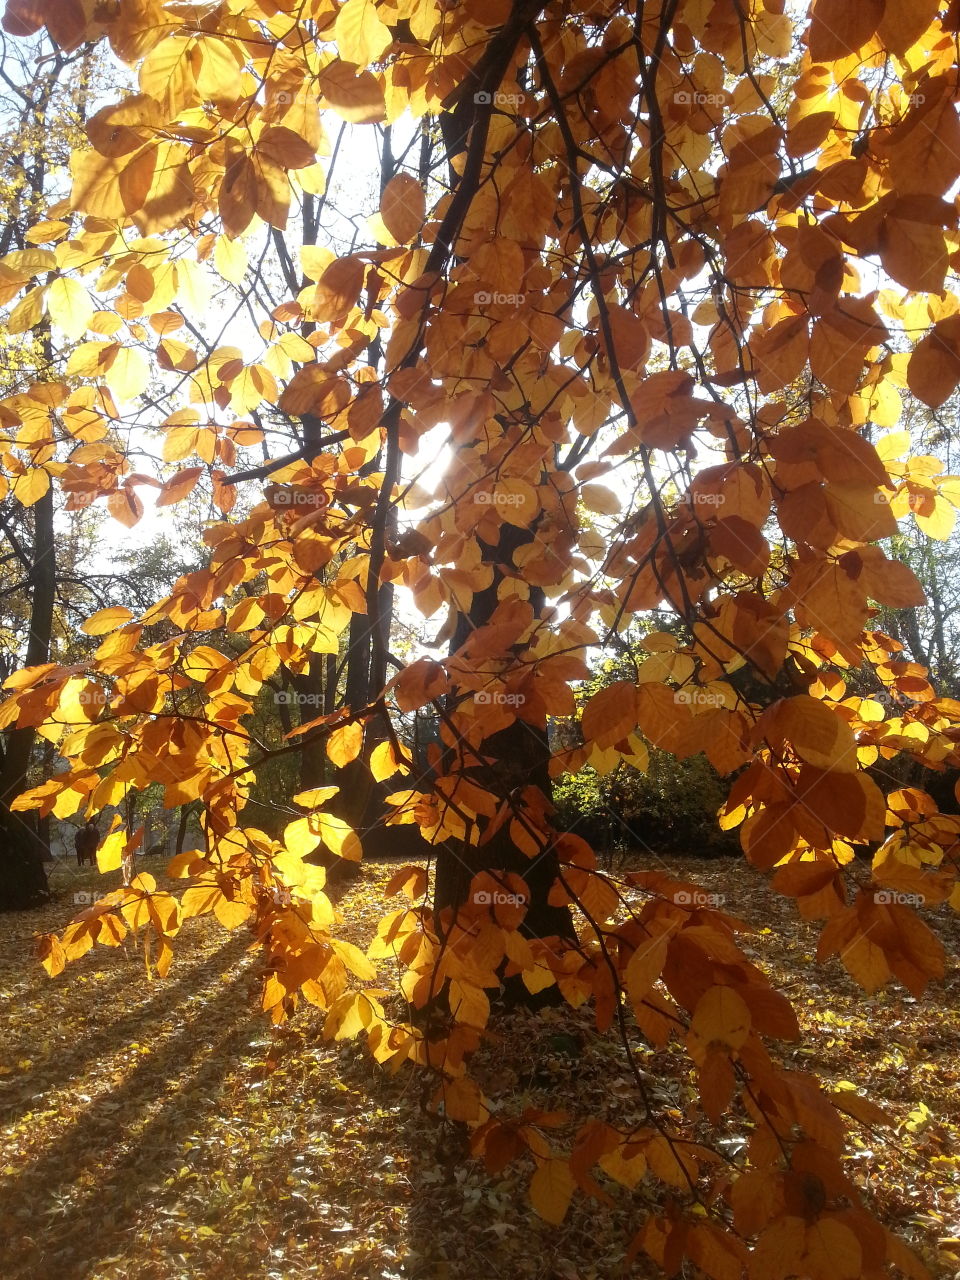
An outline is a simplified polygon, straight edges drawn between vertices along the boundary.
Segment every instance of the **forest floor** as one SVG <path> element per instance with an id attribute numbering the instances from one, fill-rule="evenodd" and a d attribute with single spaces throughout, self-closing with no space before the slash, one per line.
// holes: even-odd
<path id="1" fill-rule="evenodd" d="M 576 1196 L 562 1228 L 551 1227 L 534 1215 L 526 1191 L 530 1170 L 517 1163 L 495 1178 L 461 1153 L 459 1136 L 423 1108 L 422 1081 L 410 1070 L 388 1077 L 356 1045 L 323 1042 L 318 1012 L 307 1005 L 287 1026 L 275 1030 L 258 1010 L 256 962 L 244 929 L 227 934 L 211 917 L 188 923 L 166 981 L 146 982 L 142 953 L 96 949 L 52 981 L 33 959 L 35 933 L 61 928 L 75 911 L 74 894 L 105 889 L 95 872 L 59 866 L 51 879 L 59 898 L 41 911 L 0 917 L 0 1273 L 8 1280 L 145 1280 L 348 1277 L 385 1280 L 605 1280 L 622 1275 L 626 1245 L 650 1208 L 646 1182 L 631 1193 L 614 1186 L 611 1208 Z M 956 965 L 960 927 L 944 907 L 927 918 L 946 943 L 952 968 L 921 1002 L 892 987 L 866 998 L 834 961 L 819 967 L 813 959 L 817 927 L 798 919 L 793 903 L 769 893 L 763 877 L 741 861 L 670 858 L 670 868 L 725 897 L 724 909 L 756 927 L 748 942 L 755 959 L 796 1004 L 805 1039 L 784 1047 L 786 1061 L 814 1068 L 835 1087 L 847 1080 L 887 1108 L 893 1123 L 884 1133 L 854 1130 L 849 1161 L 875 1212 L 915 1245 L 935 1277 L 960 1276 L 960 973 Z M 623 1054 L 611 1037 L 592 1032 L 586 1010 L 503 1017 L 480 1054 L 477 1073 L 485 1090 L 510 1112 L 532 1105 L 584 1115 L 618 1095 L 626 1112 L 636 1105 Z M 383 910 L 382 889 L 397 865 L 371 863 L 342 896 L 343 936 L 365 947 Z M 673 1111 L 689 1106 L 695 1091 L 679 1045 L 649 1055 L 658 1101 Z M 642 1257 L 628 1274 L 643 1278 L 659 1274 Z"/>

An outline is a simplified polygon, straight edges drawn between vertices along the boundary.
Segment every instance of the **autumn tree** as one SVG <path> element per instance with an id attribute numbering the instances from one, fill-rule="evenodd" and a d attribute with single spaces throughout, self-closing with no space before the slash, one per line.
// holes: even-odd
<path id="1" fill-rule="evenodd" d="M 648 1171 L 667 1191 L 632 1241 L 672 1274 L 688 1259 L 714 1277 L 923 1275 L 906 1246 L 872 1219 L 842 1160 L 845 1123 L 880 1123 L 879 1108 L 787 1064 L 780 1043 L 798 1038 L 796 1014 L 737 943 L 744 925 L 663 869 L 602 875 L 590 845 L 554 826 L 550 778 L 588 766 L 641 762 L 650 746 L 686 759 L 702 750 L 729 786 L 720 825 L 738 830 L 745 857 L 822 927 L 818 962 L 836 957 L 867 992 L 896 981 L 918 996 L 944 972 L 944 951 L 921 914 L 947 900 L 956 907 L 957 822 L 915 789 L 882 790 L 867 769 L 897 756 L 955 768 L 960 711 L 875 616 L 923 602 L 917 576 L 888 550 L 917 487 L 931 513 L 954 505 L 956 483 L 913 456 L 896 431 L 906 401 L 941 406 L 960 383 L 956 182 L 960 174 L 956 3 L 754 0 L 539 3 L 535 0 L 319 0 L 212 6 L 7 0 L 5 30 L 26 39 L 43 27 L 64 52 L 103 42 L 136 76 L 136 91 L 98 106 L 71 161 L 70 207 L 32 233 L 37 259 L 0 262 L 20 319 L 79 340 L 62 374 L 2 406 L 32 486 L 86 495 L 129 526 L 141 518 L 143 485 L 171 504 L 202 485 L 221 515 L 202 534 L 209 561 L 140 615 L 108 607 L 83 624 L 100 642 L 83 669 L 31 664 L 12 678 L 0 719 L 55 740 L 67 768 L 16 800 L 17 812 L 92 813 L 161 778 L 168 807 L 201 798 L 203 842 L 171 863 L 179 897 L 142 875 L 42 942 L 48 971 L 135 928 L 150 932 L 158 974 L 167 975 L 181 921 L 211 911 L 226 927 L 249 926 L 265 952 L 262 1008 L 280 1022 L 305 1001 L 324 1010 L 327 1036 L 361 1036 L 384 1067 L 411 1063 L 436 1077 L 432 1106 L 471 1128 L 473 1149 L 493 1172 L 526 1157 L 537 1211 L 559 1223 L 575 1190 L 603 1200 L 602 1175 L 632 1187 Z M 641 1124 L 582 1115 L 564 1144 L 554 1116 L 494 1114 L 470 1073 L 470 1059 L 503 992 L 593 1004 L 599 1030 L 615 1029 L 634 1068 Z M 429 869 L 403 867 L 391 886 L 408 901 L 385 917 L 367 956 L 342 940 L 314 853 L 355 861 L 362 849 L 332 782 L 276 798 L 287 819 L 279 839 L 244 819 L 259 769 L 292 752 L 386 783 L 411 769 L 393 718 L 427 707 L 441 726 L 427 769 L 387 796 L 390 824 L 413 824 L 436 852 Z M 280 746 L 252 732 L 253 703 L 281 667 L 314 688 L 343 644 L 356 659 L 323 706 Z M 659 1114 L 644 1090 L 643 1053 L 675 1036 L 686 1046 L 701 1101 L 696 1117 Z M 644 636 L 644 661 L 577 708 L 573 689 L 634 617 L 654 611 L 671 621 Z M 436 621 L 429 652 L 400 661 L 390 648 L 394 602 Z M 740 1158 L 721 1157 L 702 1137 L 724 1119 L 750 1133 Z M 578 716 L 579 739 L 551 754 L 547 718 Z M 403 1007 L 383 1001 L 376 965 L 399 965 Z M 117 867 L 127 836 L 117 829 L 99 851 L 100 870 Z M 163 432 L 162 458 L 144 470 L 142 432 Z M 327 185 L 345 154 L 355 187 Z M 877 842 L 869 879 L 853 855 Z M 263 484 L 248 510 L 235 495 Z"/>
<path id="2" fill-rule="evenodd" d="M 0 70 L 6 107 L 0 138 L 3 161 L 0 183 L 0 247 L 5 265 L 0 294 L 5 303 L 20 293 L 22 279 L 30 279 L 35 266 L 37 228 L 42 226 L 49 206 L 66 191 L 62 176 L 73 146 L 79 143 L 85 103 L 95 59 L 89 50 L 63 50 L 43 32 L 31 41 L 12 42 L 3 37 Z M 13 438 L 4 435 L 5 464 L 0 491 L 0 541 L 3 569 L 4 640 L 0 662 L 7 676 L 15 666 L 43 664 L 52 656 L 61 559 L 55 536 L 55 494 L 45 470 L 25 466 L 19 455 L 8 450 Z M 32 725 L 11 726 L 0 745 L 0 908 L 33 906 L 48 895 L 42 857 L 46 851 L 45 820 L 11 811 L 10 802 L 24 789 L 35 752 L 36 732 Z M 30 297 L 8 317 L 6 340 L 0 362 L 0 395 L 14 398 L 36 379 L 49 377 L 54 357 L 48 324 L 37 319 Z M 4 415 L 4 431 L 17 417 Z"/>

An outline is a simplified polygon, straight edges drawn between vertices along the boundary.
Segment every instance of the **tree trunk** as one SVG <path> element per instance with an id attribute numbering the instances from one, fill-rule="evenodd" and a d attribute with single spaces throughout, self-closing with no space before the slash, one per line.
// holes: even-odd
<path id="1" fill-rule="evenodd" d="M 16 727 L 6 737 L 0 774 L 0 910 L 24 910 L 48 901 L 50 896 L 43 860 L 46 850 L 42 844 L 34 815 L 28 817 L 11 811 L 10 804 L 26 787 L 29 765 L 36 734 L 32 727 Z M 41 665 L 49 659 L 56 588 L 56 566 L 53 521 L 54 515 L 53 492 L 51 487 L 32 507 L 34 526 L 33 554 L 30 576 L 32 587 L 30 626 L 24 661 L 26 667 Z"/>
<path id="2" fill-rule="evenodd" d="M 530 858 L 512 840 L 508 820 L 488 841 L 476 845 L 461 841 L 448 841 L 437 849 L 434 908 L 439 930 L 443 933 L 467 896 L 472 878 L 482 871 L 517 874 L 526 882 L 529 896 L 522 932 L 530 938 L 575 938 L 570 909 L 549 904 L 548 895 L 560 869 L 554 847 Z M 518 793 L 523 787 L 536 787 L 549 802 L 553 790 L 549 773 L 550 750 L 545 718 L 535 723 L 518 718 L 509 726 L 492 734 L 480 744 L 477 754 L 492 760 L 492 764 L 461 767 L 464 774 L 501 798 Z M 481 543 L 484 559 L 493 566 L 493 579 L 489 587 L 474 595 L 469 613 L 459 615 L 450 653 L 456 653 L 467 641 L 474 630 L 488 623 L 498 603 L 498 587 L 505 577 L 517 575 L 511 562 L 514 551 L 533 540 L 534 529 L 523 529 L 504 523 L 496 545 Z M 518 978 L 506 983 L 506 1001 L 538 1006 L 557 997 L 556 987 L 533 998 Z M 535 616 L 540 616 L 544 603 L 543 592 L 535 588 L 530 594 Z M 445 767 L 457 767 L 451 757 Z"/>
<path id="3" fill-rule="evenodd" d="M 178 856 L 183 853 L 191 811 L 191 805 L 184 805 L 180 807 L 179 820 L 177 831 L 174 854 Z"/>

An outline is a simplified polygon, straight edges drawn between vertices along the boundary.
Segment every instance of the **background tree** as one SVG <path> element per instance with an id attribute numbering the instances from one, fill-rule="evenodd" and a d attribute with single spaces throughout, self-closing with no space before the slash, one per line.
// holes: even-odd
<path id="1" fill-rule="evenodd" d="M 62 171 L 80 138 L 92 64 L 90 51 L 65 52 L 43 35 L 22 46 L 3 39 L 0 75 L 8 93 L 9 114 L 0 143 L 4 174 L 0 187 L 0 248 L 10 266 L 2 283 L 4 301 L 19 292 L 20 283 L 14 263 L 29 264 L 35 242 L 30 232 L 43 222 L 48 206 L 57 199 L 54 174 Z M 39 666 L 51 657 L 58 581 L 58 555 L 54 532 L 56 495 L 44 472 L 28 472 L 9 447 L 15 440 L 5 437 L 7 470 L 0 499 L 0 533 L 2 537 L 7 635 L 6 674 L 10 672 L 9 656 L 16 655 L 16 665 Z M 42 859 L 46 851 L 44 823 L 12 812 L 9 804 L 26 785 L 36 736 L 33 726 L 23 725 L 4 734 L 0 754 L 0 907 L 25 907 L 44 900 L 48 892 Z M 0 384 L 5 395 L 14 395 L 28 385 L 29 377 L 49 377 L 54 357 L 47 324 L 31 330 L 30 316 L 21 324 L 13 314 L 8 329 L 25 337 L 8 339 L 0 361 Z M 9 414 L 4 427 L 17 419 Z"/>
<path id="2" fill-rule="evenodd" d="M 956 821 L 919 790 L 882 790 L 868 770 L 900 756 L 956 767 L 957 709 L 875 624 L 875 609 L 920 606 L 918 577 L 887 551 L 913 495 L 935 525 L 958 491 L 893 432 L 909 396 L 937 408 L 960 383 L 952 270 L 957 253 L 956 6 L 816 1 L 806 13 L 768 4 L 384 3 L 322 0 L 292 15 L 267 0 L 211 10 L 7 0 L 6 29 L 27 38 L 43 26 L 64 51 L 103 41 L 136 72 L 137 92 L 99 107 L 71 161 L 70 207 L 30 261 L 7 257 L 17 329 L 79 336 L 53 409 L 44 380 L 4 408 L 30 456 L 24 486 L 100 500 L 126 526 L 141 519 L 143 485 L 165 506 L 202 491 L 221 514 L 202 531 L 206 560 L 140 616 L 109 606 L 83 623 L 100 643 L 83 668 L 32 666 L 13 676 L 0 723 L 43 731 L 68 768 L 17 798 L 16 812 L 90 813 L 161 780 L 168 807 L 202 799 L 202 846 L 173 860 L 170 876 L 191 880 L 178 898 L 146 875 L 103 899 L 42 947 L 49 971 L 136 926 L 151 929 L 162 976 L 183 919 L 211 911 L 229 928 L 249 922 L 266 954 L 262 1006 L 281 1022 L 303 999 L 325 1010 L 328 1036 L 362 1036 L 381 1064 L 413 1063 L 435 1076 L 431 1106 L 471 1128 L 473 1149 L 493 1171 L 524 1155 L 536 1165 L 530 1193 L 543 1216 L 560 1223 L 575 1189 L 602 1197 L 597 1171 L 631 1185 L 648 1169 L 667 1191 L 633 1241 L 672 1274 L 688 1259 L 711 1275 L 853 1277 L 919 1269 L 900 1241 L 873 1223 L 843 1165 L 844 1119 L 875 1121 L 870 1104 L 834 1095 L 781 1051 L 799 1033 L 794 1011 L 737 944 L 740 924 L 660 868 L 605 876 L 589 843 L 555 826 L 550 776 L 578 766 L 551 755 L 547 718 L 577 715 L 574 688 L 632 620 L 656 610 L 671 622 L 646 636 L 643 667 L 593 693 L 579 715 L 581 759 L 633 760 L 652 747 L 686 761 L 702 751 L 729 785 L 720 824 L 822 930 L 818 959 L 834 957 L 870 992 L 895 979 L 917 995 L 944 973 L 944 951 L 916 909 L 956 903 Z M 296 813 L 277 836 L 248 820 L 249 799 L 267 763 L 322 744 L 330 763 L 385 783 L 411 766 L 391 717 L 430 708 L 441 729 L 418 781 L 387 796 L 391 823 L 415 825 L 437 852 L 430 871 L 403 867 L 392 885 L 411 905 L 386 916 L 367 957 L 340 940 L 314 852 L 354 861 L 361 848 L 333 782 L 280 799 Z M 548 1136 L 554 1117 L 493 1115 L 468 1066 L 502 993 L 592 1003 L 599 1031 L 616 1030 L 636 1076 L 635 1111 L 581 1117 L 567 1150 Z M 258 698 L 281 669 L 316 689 L 346 634 L 347 678 L 323 684 L 335 701 L 279 745 L 253 731 Z M 683 1041 L 700 1094 L 697 1116 L 658 1113 L 638 1063 L 673 1035 Z M 426 653 L 394 663 L 389 618 L 400 596 L 439 624 Z M 347 150 L 363 178 L 338 207 L 321 159 Z M 736 1160 L 707 1144 L 726 1115 L 751 1135 Z M 383 1004 L 375 961 L 398 965 L 403 1003 Z M 48 457 L 38 417 L 71 439 L 68 463 Z M 99 853 L 103 871 L 119 865 L 125 836 L 115 831 Z M 238 487 L 266 481 L 262 501 L 238 502 Z M 143 433 L 163 430 L 162 458 L 149 458 Z M 869 880 L 853 853 L 878 842 Z"/>

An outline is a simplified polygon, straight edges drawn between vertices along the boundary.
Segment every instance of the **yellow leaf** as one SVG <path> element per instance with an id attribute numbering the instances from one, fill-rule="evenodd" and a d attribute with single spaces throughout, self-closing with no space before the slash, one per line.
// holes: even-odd
<path id="1" fill-rule="evenodd" d="M 193 106 L 201 100 L 196 81 L 197 67 L 201 55 L 194 39 L 174 36 L 161 39 L 149 50 L 140 67 L 139 81 L 142 92 L 160 103 L 165 121 L 175 119 L 184 106 Z"/>
<path id="2" fill-rule="evenodd" d="M 240 97 L 242 89 L 240 70 L 245 54 L 234 41 L 206 37 L 198 44 L 200 59 L 196 74 L 196 85 L 201 95 L 210 101 L 232 103 Z"/>
<path id="3" fill-rule="evenodd" d="M 124 605 L 102 609 L 93 614 L 82 624 L 80 629 L 87 635 L 95 636 L 104 635 L 129 621 L 133 616 L 132 611 Z"/>
<path id="4" fill-rule="evenodd" d="M 393 743 L 388 740 L 379 744 L 373 749 L 370 759 L 370 768 L 375 780 L 380 782 L 393 776 L 399 772 L 403 772 L 408 762 L 404 761 L 402 757 L 397 755 Z"/>
<path id="5" fill-rule="evenodd" d="M 354 944 L 335 938 L 331 938 L 330 945 L 346 966 L 351 971 L 363 980 L 372 980 L 376 978 L 376 969 L 362 952 Z"/>
<path id="6" fill-rule="evenodd" d="M 952 315 L 938 322 L 919 342 L 910 357 L 907 369 L 907 382 L 912 393 L 930 407 L 938 407 L 946 401 L 960 382 L 960 315 Z M 905 443 L 901 437 L 906 433 L 895 433 L 893 438 L 897 443 L 897 452 L 882 453 L 881 457 L 895 457 L 909 448 L 909 440 Z"/>
<path id="7" fill-rule="evenodd" d="M 815 1280 L 856 1280 L 863 1275 L 861 1245 L 856 1235 L 844 1224 L 834 1219 L 823 1217 L 806 1226 L 804 1254 L 797 1262 L 796 1272 L 810 1275 Z"/>
<path id="8" fill-rule="evenodd" d="M 426 207 L 424 188 L 409 174 L 401 173 L 394 176 L 384 189 L 381 199 L 380 211 L 383 222 L 390 234 L 398 244 L 405 244 L 417 235 L 424 222 Z"/>
<path id="9" fill-rule="evenodd" d="M 28 243 L 33 244 L 51 243 L 61 239 L 69 230 L 69 223 L 61 220 L 45 220 L 36 224 L 26 232 L 25 239 Z"/>
<path id="10" fill-rule="evenodd" d="M 391 877 L 384 891 L 385 896 L 391 896 L 402 891 L 410 901 L 416 901 L 423 896 L 426 891 L 428 883 L 428 875 L 424 868 L 409 865 L 403 867 Z"/>
<path id="11" fill-rule="evenodd" d="M 239 240 L 221 236 L 216 241 L 213 258 L 216 270 L 226 280 L 235 284 L 242 284 L 248 265 L 248 258 L 247 251 Z"/>
<path id="12" fill-rule="evenodd" d="M 377 60 L 393 42 L 393 35 L 379 17 L 374 0 L 346 0 L 339 10 L 334 26 L 334 36 L 342 59 L 359 67 L 364 67 Z"/>
<path id="13" fill-rule="evenodd" d="M 214 884 L 202 884 L 187 888 L 181 899 L 181 909 L 184 916 L 199 916 L 210 912 L 221 895 L 218 887 Z"/>
<path id="14" fill-rule="evenodd" d="M 449 1005 L 451 1014 L 456 1022 L 478 1028 L 486 1027 L 490 1014 L 490 1003 L 485 991 L 476 985 L 455 979 L 451 979 L 449 991 Z"/>
<path id="15" fill-rule="evenodd" d="M 430 658 L 424 657 L 407 666 L 394 681 L 395 696 L 397 705 L 401 711 L 412 711 L 427 704 L 449 690 L 448 676 L 442 665 Z"/>
<path id="16" fill-rule="evenodd" d="M 70 206 L 87 214 L 110 221 L 125 219 L 132 211 L 142 209 L 149 195 L 156 157 L 155 148 L 149 147 L 136 152 L 132 156 L 106 157 L 91 149 L 74 151 L 70 164 L 73 181 Z"/>
<path id="17" fill-rule="evenodd" d="M 5 255 L 2 259 L 2 264 L 26 279 L 45 271 L 55 269 L 57 265 L 56 255 L 51 250 L 37 249 L 17 250 Z"/>
<path id="18" fill-rule="evenodd" d="M 363 726 L 356 722 L 336 728 L 329 736 L 326 746 L 327 754 L 332 763 L 339 768 L 345 767 L 349 763 L 356 759 L 360 752 L 363 741 Z"/>
<path id="19" fill-rule="evenodd" d="M 203 471 L 203 467 L 183 468 L 164 483 L 161 491 L 156 500 L 156 506 L 161 507 L 174 504 L 182 500 L 190 494 L 196 486 L 198 480 Z"/>
<path id="20" fill-rule="evenodd" d="M 177 225 L 192 210 L 196 197 L 189 165 L 190 151 L 184 144 L 160 141 L 150 145 L 137 160 L 136 167 L 130 166 L 121 176 L 121 189 L 123 193 L 125 208 L 142 235 L 148 236 Z"/>
<path id="21" fill-rule="evenodd" d="M 582 729 L 585 740 L 594 741 L 602 748 L 609 747 L 628 736 L 637 727 L 637 704 L 636 687 L 628 681 L 618 681 L 595 693 L 584 709 L 582 716 Z"/>
<path id="22" fill-rule="evenodd" d="M 938 496 L 933 502 L 930 512 L 914 511 L 916 522 L 921 531 L 929 537 L 939 541 L 946 541 L 952 532 L 956 522 L 956 512 L 952 506 Z"/>
<path id="23" fill-rule="evenodd" d="M 42 467 L 33 467 L 15 479 L 13 486 L 13 496 L 25 506 L 31 506 L 47 493 L 50 487 L 50 478 L 46 470 Z"/>
<path id="24" fill-rule="evenodd" d="M 319 825 L 322 841 L 329 851 L 349 861 L 360 861 L 362 854 L 362 847 L 358 838 L 350 825 L 336 815 L 316 812 L 311 818 Z"/>
<path id="25" fill-rule="evenodd" d="M 857 768 L 856 742 L 849 724 L 822 702 L 808 695 L 799 695 L 777 702 L 765 712 L 758 724 L 758 731 L 762 731 L 771 745 L 778 749 L 785 740 L 790 742 L 801 759 L 822 769 L 834 769 L 844 772 L 854 772 Z"/>
<path id="26" fill-rule="evenodd" d="M 139 520 L 143 513 L 143 505 L 132 489 L 125 487 L 108 496 L 107 503 L 108 510 L 113 517 L 128 528 L 133 527 Z"/>
<path id="27" fill-rule="evenodd" d="M 48 290 L 47 301 L 48 310 L 52 321 L 70 338 L 80 338 L 86 331 L 94 311 L 94 304 L 86 288 L 74 279 L 62 276 L 53 281 Z"/>
<path id="28" fill-rule="evenodd" d="M 63 971 L 66 961 L 64 950 L 56 935 L 43 935 L 38 942 L 39 959 L 50 976 L 54 977 Z"/>
<path id="29" fill-rule="evenodd" d="M 312 808 L 317 807 L 338 793 L 339 788 L 335 786 L 325 786 L 298 793 L 293 796 L 293 803 L 305 808 Z"/>
<path id="30" fill-rule="evenodd" d="M 667 946 L 665 936 L 642 940 L 628 962 L 625 972 L 625 983 L 631 1003 L 635 1005 L 640 1003 L 648 993 L 662 972 L 666 957 Z"/>
<path id="31" fill-rule="evenodd" d="M 118 869 L 121 864 L 125 849 L 126 837 L 124 829 L 121 827 L 109 834 L 97 851 L 97 865 L 101 874 Z"/>
<path id="32" fill-rule="evenodd" d="M 16 334 L 25 332 L 37 324 L 44 314 L 45 300 L 45 288 L 38 287 L 30 290 L 12 311 L 6 323 L 6 328 L 9 333 Z"/>
<path id="33" fill-rule="evenodd" d="M 444 1082 L 439 1092 L 439 1096 L 445 1115 L 450 1119 L 468 1124 L 474 1123 L 484 1117 L 486 1112 L 480 1089 L 476 1082 L 466 1077 L 461 1077 L 454 1080 Z"/>
<path id="34" fill-rule="evenodd" d="M 581 499 L 588 510 L 601 514 L 616 514 L 621 508 L 621 501 L 613 491 L 604 486 L 593 483 L 587 483 L 582 486 L 580 492 Z"/>
<path id="35" fill-rule="evenodd" d="M 117 347 L 108 369 L 106 377 L 111 390 L 121 400 L 128 401 L 134 399 L 142 393 L 146 387 L 149 379 L 149 367 L 143 352 L 127 347 Z"/>
<path id="36" fill-rule="evenodd" d="M 376 1012 L 370 1000 L 362 994 L 348 993 L 337 1000 L 332 1006 L 324 1023 L 324 1036 L 338 1040 L 353 1038 L 369 1026 Z"/>
<path id="37" fill-rule="evenodd" d="M 236 928 L 248 919 L 252 910 L 249 905 L 241 901 L 231 901 L 221 894 L 214 904 L 213 910 L 215 916 L 222 926 L 228 929 Z"/>
<path id="38" fill-rule="evenodd" d="M 311 852 L 322 842 L 330 852 L 349 861 L 360 861 L 362 850 L 359 840 L 351 827 L 342 819 L 335 815 L 317 811 L 307 816 L 293 821 L 284 828 L 283 843 L 290 852 L 302 857 Z"/>
<path id="39" fill-rule="evenodd" d="M 884 14 L 885 0 L 858 0 L 857 4 L 846 0 L 817 0 L 813 7 L 812 20 L 808 36 L 810 56 L 815 62 L 829 62 L 845 57 L 862 47 L 875 33 Z"/>
<path id="40" fill-rule="evenodd" d="M 260 137 L 257 143 L 257 151 L 285 170 L 301 170 L 312 166 L 316 161 L 316 154 L 313 147 L 299 134 L 285 125 L 268 127 Z"/>

